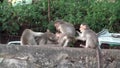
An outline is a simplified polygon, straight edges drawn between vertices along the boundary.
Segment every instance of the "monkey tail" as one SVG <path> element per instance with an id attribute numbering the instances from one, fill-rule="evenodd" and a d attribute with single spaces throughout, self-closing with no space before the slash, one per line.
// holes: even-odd
<path id="1" fill-rule="evenodd" d="M 102 59 L 101 61 L 102 58 L 101 57 L 102 53 L 101 55 L 101 51 L 100 47 L 97 47 L 96 50 L 98 63 L 98 68 L 102 68 Z"/>

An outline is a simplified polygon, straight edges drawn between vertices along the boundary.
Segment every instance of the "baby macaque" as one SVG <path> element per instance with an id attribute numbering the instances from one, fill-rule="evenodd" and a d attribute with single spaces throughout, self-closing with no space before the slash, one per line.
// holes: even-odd
<path id="1" fill-rule="evenodd" d="M 67 47 L 70 42 L 75 42 L 75 37 L 73 36 L 64 35 L 61 33 L 56 33 L 57 42 L 60 44 L 61 47 L 63 44 L 63 47 Z"/>
<path id="2" fill-rule="evenodd" d="M 21 45 L 37 45 L 37 41 L 36 43 L 35 38 L 37 36 L 41 36 L 45 33 L 39 32 L 35 32 L 30 29 L 26 29 L 23 31 L 20 41 L 21 39 Z"/>
<path id="3" fill-rule="evenodd" d="M 57 44 L 57 40 L 56 35 L 48 30 L 47 29 L 47 33 L 46 31 L 42 36 L 37 37 L 37 41 L 39 45 L 51 43 Z"/>
<path id="4" fill-rule="evenodd" d="M 56 20 L 54 25 L 55 27 L 58 32 L 55 34 L 58 35 L 59 39 L 58 37 L 58 42 L 61 46 L 65 47 L 68 46 L 69 41 L 70 43 L 71 38 L 74 38 L 75 36 L 75 32 L 76 34 L 74 26 L 71 24 L 67 22 L 60 20 Z"/>

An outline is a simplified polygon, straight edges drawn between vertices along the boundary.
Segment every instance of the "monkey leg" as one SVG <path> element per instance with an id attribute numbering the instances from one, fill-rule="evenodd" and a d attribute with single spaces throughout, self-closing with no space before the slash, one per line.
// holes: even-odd
<path id="1" fill-rule="evenodd" d="M 28 45 L 37 45 L 37 44 L 34 38 L 32 38 L 31 40 L 30 38 Z"/>
<path id="2" fill-rule="evenodd" d="M 69 42 L 69 40 L 66 40 L 64 43 L 63 47 L 67 47 Z"/>
<path id="3" fill-rule="evenodd" d="M 64 47 L 68 46 L 69 40 L 67 36 L 65 36 L 61 39 L 60 44 L 60 45 Z"/>

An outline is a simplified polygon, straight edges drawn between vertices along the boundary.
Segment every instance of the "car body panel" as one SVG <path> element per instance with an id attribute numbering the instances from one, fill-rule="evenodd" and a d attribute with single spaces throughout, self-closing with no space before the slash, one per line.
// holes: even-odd
<path id="1" fill-rule="evenodd" d="M 22 43 L 19 41 L 11 41 L 6 44 L 8 45 L 20 45 Z"/>
<path id="2" fill-rule="evenodd" d="M 102 43 L 113 45 L 120 45 L 120 36 L 119 38 L 120 34 L 120 33 L 109 33 L 107 29 L 106 28 L 105 32 L 104 32 L 100 34 L 99 35 L 98 39 L 99 43 L 99 45 L 104 44 Z"/>

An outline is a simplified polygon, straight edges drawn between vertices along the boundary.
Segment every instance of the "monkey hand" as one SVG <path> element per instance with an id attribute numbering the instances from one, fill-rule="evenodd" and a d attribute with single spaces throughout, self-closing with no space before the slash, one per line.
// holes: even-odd
<path id="1" fill-rule="evenodd" d="M 85 48 L 85 45 L 80 44 L 80 48 L 81 47 Z"/>
<path id="2" fill-rule="evenodd" d="M 78 31 L 76 31 L 80 37 L 81 33 Z"/>

